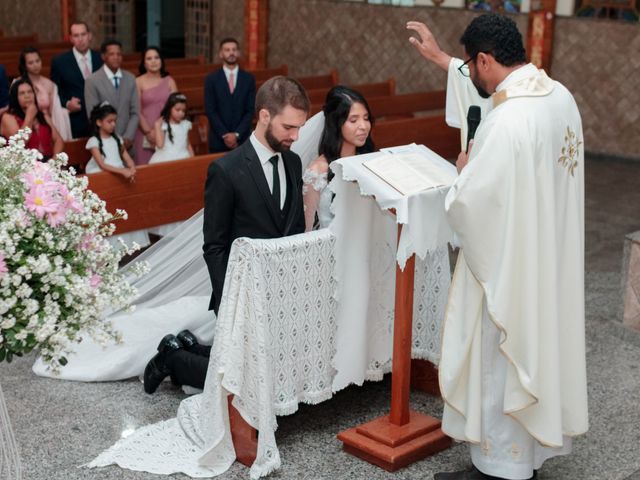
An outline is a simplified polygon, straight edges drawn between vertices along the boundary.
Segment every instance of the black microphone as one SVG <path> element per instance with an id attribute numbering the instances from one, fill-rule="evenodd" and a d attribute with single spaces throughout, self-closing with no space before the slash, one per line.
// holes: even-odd
<path id="1" fill-rule="evenodd" d="M 468 110 L 467 119 L 468 128 L 468 132 L 466 150 L 468 151 L 470 141 L 474 138 L 476 131 L 481 120 L 481 110 L 479 106 L 475 105 L 471 105 Z"/>

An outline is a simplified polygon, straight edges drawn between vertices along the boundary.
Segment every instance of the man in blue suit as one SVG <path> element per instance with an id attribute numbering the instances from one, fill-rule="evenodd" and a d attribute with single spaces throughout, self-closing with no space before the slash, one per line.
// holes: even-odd
<path id="1" fill-rule="evenodd" d="M 9 101 L 9 87 L 4 65 L 0 65 L 0 116 L 7 109 Z"/>
<path id="2" fill-rule="evenodd" d="M 240 69 L 238 65 L 239 47 L 237 40 L 229 37 L 220 42 L 219 56 L 223 63 L 223 68 L 209 74 L 205 80 L 205 110 L 210 125 L 208 139 L 210 153 L 231 151 L 245 141 L 251 133 L 251 121 L 254 114 L 255 94 L 256 90 L 255 79 L 251 74 Z"/>
<path id="3" fill-rule="evenodd" d="M 72 136 L 76 138 L 89 136 L 90 132 L 84 97 L 85 79 L 102 67 L 103 62 L 99 53 L 90 49 L 91 33 L 87 24 L 83 22 L 75 22 L 70 27 L 70 38 L 73 48 L 69 51 L 54 57 L 51 64 L 51 78 L 57 85 L 61 103 L 69 110 Z"/>

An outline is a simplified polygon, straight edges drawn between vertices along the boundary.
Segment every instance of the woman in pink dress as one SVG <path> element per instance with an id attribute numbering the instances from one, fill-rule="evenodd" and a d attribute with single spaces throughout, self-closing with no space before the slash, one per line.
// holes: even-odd
<path id="1" fill-rule="evenodd" d="M 148 47 L 143 53 L 139 69 L 140 73 L 136 80 L 140 105 L 139 127 L 134 140 L 134 160 L 137 165 L 147 164 L 155 150 L 155 136 L 154 123 L 158 118 L 170 94 L 177 91 L 177 87 L 173 78 L 169 76 L 165 69 L 162 55 L 157 47 Z"/>
<path id="2" fill-rule="evenodd" d="M 23 49 L 20 55 L 19 62 L 19 70 L 21 77 L 30 80 L 35 90 L 38 106 L 41 111 L 48 116 L 64 141 L 72 139 L 71 129 L 68 111 L 62 107 L 59 97 L 56 84 L 49 79 L 41 75 L 42 65 L 42 61 L 40 53 L 36 48 L 30 46 Z"/>

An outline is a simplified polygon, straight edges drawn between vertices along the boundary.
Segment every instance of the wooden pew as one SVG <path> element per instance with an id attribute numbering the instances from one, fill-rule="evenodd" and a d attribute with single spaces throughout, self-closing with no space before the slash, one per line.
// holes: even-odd
<path id="1" fill-rule="evenodd" d="M 29 45 L 33 45 L 38 43 L 38 33 L 33 34 L 18 36 L 6 36 L 0 37 L 0 52 L 10 52 L 19 51 L 23 48 Z"/>
<path id="2" fill-rule="evenodd" d="M 209 125 L 207 117 L 201 114 L 199 115 L 195 115 L 192 119 L 192 128 L 189 133 L 189 141 L 194 151 L 195 155 L 204 155 L 208 153 L 208 135 Z"/>
<path id="3" fill-rule="evenodd" d="M 297 80 L 304 86 L 307 91 L 312 90 L 323 89 L 327 91 L 332 87 L 338 84 L 338 73 L 335 69 L 325 75 L 312 76 L 302 77 L 297 77 Z"/>
<path id="4" fill-rule="evenodd" d="M 88 174 L 89 188 L 105 200 L 108 211 L 113 212 L 118 208 L 126 210 L 129 219 L 116 221 L 117 234 L 123 233 L 188 219 L 203 207 L 204 187 L 209 164 L 223 155 L 221 154 L 195 156 L 189 159 L 138 167 L 134 184 L 124 181 L 121 177 L 108 172 Z"/>
<path id="5" fill-rule="evenodd" d="M 450 127 L 446 124 L 444 114 L 435 116 L 389 121 L 377 123 L 374 127 L 372 135 L 376 148 L 382 148 L 412 143 L 423 144 L 446 159 L 456 159 L 460 151 L 460 131 Z"/>
<path id="6" fill-rule="evenodd" d="M 443 89 L 439 91 L 421 92 L 397 95 L 379 97 L 367 98 L 367 102 L 376 121 L 385 120 L 392 120 L 404 118 L 412 118 L 419 112 L 439 111 L 445 108 L 446 93 Z M 316 103 L 312 105 L 312 115 L 318 112 L 322 109 L 323 103 Z"/>
<path id="7" fill-rule="evenodd" d="M 396 84 L 395 79 L 392 78 L 384 82 L 380 82 L 356 85 L 350 87 L 364 95 L 367 100 L 377 97 L 391 96 L 395 95 Z M 327 94 L 330 88 L 320 88 L 316 89 L 308 90 L 307 91 L 312 104 L 320 104 L 324 103 Z"/>
<path id="8" fill-rule="evenodd" d="M 68 166 L 73 166 L 78 173 L 84 173 L 87 164 L 91 158 L 91 154 L 85 147 L 89 137 L 87 137 L 64 141 L 64 147 L 63 151 L 68 155 Z"/>
<path id="9" fill-rule="evenodd" d="M 204 86 L 187 88 L 182 88 L 178 83 L 178 87 L 181 93 L 183 93 L 187 98 L 187 104 L 188 114 L 193 116 L 194 115 L 204 114 L 205 110 L 204 97 Z"/>
<path id="10" fill-rule="evenodd" d="M 208 74 L 216 70 L 215 66 L 211 66 L 212 68 L 206 72 L 200 73 L 194 73 L 180 74 L 176 75 L 171 72 L 172 76 L 176 82 L 179 89 L 192 88 L 199 87 L 203 88 L 204 86 L 205 80 Z M 256 82 L 260 84 L 268 79 L 278 75 L 286 75 L 288 70 L 287 65 L 283 65 L 276 68 L 251 71 L 249 73 L 253 74 L 256 79 Z"/>

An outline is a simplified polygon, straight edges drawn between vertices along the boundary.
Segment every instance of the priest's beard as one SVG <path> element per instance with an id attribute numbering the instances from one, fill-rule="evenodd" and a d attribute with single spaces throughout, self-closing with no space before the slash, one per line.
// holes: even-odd
<path id="1" fill-rule="evenodd" d="M 289 151 L 292 143 L 290 140 L 284 140 L 280 141 L 274 136 L 272 130 L 271 123 L 269 123 L 265 133 L 265 138 L 267 142 L 271 148 L 274 152 L 282 152 Z"/>
<path id="2" fill-rule="evenodd" d="M 482 98 L 489 98 L 491 95 L 481 86 L 479 84 L 475 79 L 472 79 L 472 82 L 478 93 Z"/>

